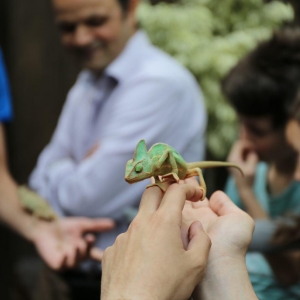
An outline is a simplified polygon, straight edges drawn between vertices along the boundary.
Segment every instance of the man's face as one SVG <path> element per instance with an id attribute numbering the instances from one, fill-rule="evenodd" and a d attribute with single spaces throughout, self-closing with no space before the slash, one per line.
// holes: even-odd
<path id="1" fill-rule="evenodd" d="M 296 152 L 298 156 L 296 169 L 295 170 L 294 178 L 299 181 L 300 181 L 300 125 L 296 120 L 292 120 L 288 122 L 286 129 L 286 135 L 288 143 L 291 145 Z"/>
<path id="2" fill-rule="evenodd" d="M 78 58 L 83 67 L 97 72 L 101 72 L 121 53 L 124 48 L 126 43 L 134 32 L 133 12 L 125 13 L 117 0 L 53 0 L 55 16 L 55 20 L 60 31 L 61 35 L 62 44 Z"/>
<path id="3" fill-rule="evenodd" d="M 286 142 L 284 133 L 284 129 L 280 128 L 274 128 L 273 123 L 271 117 L 250 117 L 242 115 L 239 115 L 240 133 L 240 138 L 245 139 L 251 143 L 253 149 L 258 155 L 260 160 L 268 162 L 272 162 L 278 159 L 286 153 L 290 153 L 289 148 Z"/>

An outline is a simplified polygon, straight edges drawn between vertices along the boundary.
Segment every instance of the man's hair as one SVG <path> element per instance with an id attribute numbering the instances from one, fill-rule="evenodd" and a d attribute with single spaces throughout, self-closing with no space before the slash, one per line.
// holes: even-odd
<path id="1" fill-rule="evenodd" d="M 273 126 L 276 127 L 284 126 L 287 121 L 289 113 L 289 108 L 296 96 L 300 82 L 300 29 L 287 28 L 274 33 L 270 40 L 261 43 L 232 69 L 222 81 L 222 88 L 225 95 L 237 112 L 246 116 L 253 117 L 271 116 L 273 121 Z"/>

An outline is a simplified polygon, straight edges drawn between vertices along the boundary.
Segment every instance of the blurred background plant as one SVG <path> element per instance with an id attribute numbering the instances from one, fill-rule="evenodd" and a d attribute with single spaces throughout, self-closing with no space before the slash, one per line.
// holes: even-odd
<path id="1" fill-rule="evenodd" d="M 217 159 L 224 159 L 237 134 L 236 118 L 235 114 L 222 95 L 220 87 L 220 80 L 237 62 L 242 57 L 260 41 L 269 37 L 273 30 L 279 27 L 284 23 L 293 20 L 293 9 L 282 2 L 274 1 L 266 3 L 261 0 L 225 0 L 221 2 L 217 0 L 182 0 L 172 3 L 158 2 L 146 2 L 140 3 L 139 18 L 141 25 L 146 31 L 153 43 L 173 56 L 191 71 L 201 86 L 205 98 L 209 119 L 207 134 L 207 148 L 209 157 Z"/>

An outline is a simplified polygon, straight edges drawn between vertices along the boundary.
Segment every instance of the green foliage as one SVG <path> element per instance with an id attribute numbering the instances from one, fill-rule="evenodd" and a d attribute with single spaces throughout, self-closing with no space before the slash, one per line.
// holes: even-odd
<path id="1" fill-rule="evenodd" d="M 207 143 L 209 152 L 216 158 L 224 159 L 236 135 L 236 118 L 235 114 L 222 95 L 220 87 L 220 81 L 224 76 L 237 62 L 242 57 L 260 41 L 269 37 L 274 29 L 278 27 L 284 22 L 293 19 L 293 12 L 291 7 L 277 1 L 266 4 L 261 0 L 225 0 L 221 1 L 215 0 L 184 0 L 175 4 L 161 3 L 152 7 L 147 1 L 141 4 L 139 10 L 139 19 L 142 26 L 147 32 L 153 43 L 173 56 L 193 73 L 200 85 L 205 96 L 209 119 L 207 134 Z"/>

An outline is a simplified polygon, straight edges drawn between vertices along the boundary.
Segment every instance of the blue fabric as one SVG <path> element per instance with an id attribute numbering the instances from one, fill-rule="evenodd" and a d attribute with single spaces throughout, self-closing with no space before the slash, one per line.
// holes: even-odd
<path id="1" fill-rule="evenodd" d="M 12 119 L 12 112 L 11 101 L 8 83 L 5 67 L 2 53 L 0 48 L 0 122 L 4 122 L 9 121 Z"/>
<path id="2" fill-rule="evenodd" d="M 257 252 L 248 252 L 246 256 L 246 262 L 251 282 L 257 295 L 260 300 L 281 300 L 285 299 L 292 300 L 300 299 L 300 284 L 295 285 L 288 288 L 282 288 L 275 279 L 273 272 L 269 264 L 261 253 Z M 258 163 L 254 185 L 254 192 L 259 202 L 265 211 L 273 218 L 281 216 L 288 212 L 299 213 L 300 211 L 300 182 L 294 182 L 282 193 L 278 195 L 270 195 L 267 189 L 267 181 L 268 165 L 264 163 Z M 226 194 L 231 198 L 234 203 L 242 209 L 245 209 L 240 198 L 233 178 L 231 176 L 227 182 L 225 190 Z"/>

